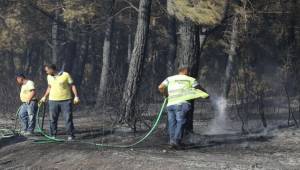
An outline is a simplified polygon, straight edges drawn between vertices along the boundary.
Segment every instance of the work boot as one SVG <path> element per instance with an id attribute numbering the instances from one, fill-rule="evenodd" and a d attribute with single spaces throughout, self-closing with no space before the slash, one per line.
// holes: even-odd
<path id="1" fill-rule="evenodd" d="M 187 144 L 181 142 L 180 141 L 179 146 L 183 147 L 186 147 L 187 145 Z"/>
<path id="2" fill-rule="evenodd" d="M 183 146 L 176 144 L 170 144 L 169 147 L 169 149 L 178 150 L 184 150 L 185 149 L 184 146 Z"/>
<path id="3" fill-rule="evenodd" d="M 175 149 L 176 147 L 176 145 L 169 144 L 168 147 L 168 149 Z"/>
<path id="4" fill-rule="evenodd" d="M 175 151 L 178 147 L 178 144 L 171 142 L 170 141 L 168 148 L 171 149 L 175 149 Z"/>

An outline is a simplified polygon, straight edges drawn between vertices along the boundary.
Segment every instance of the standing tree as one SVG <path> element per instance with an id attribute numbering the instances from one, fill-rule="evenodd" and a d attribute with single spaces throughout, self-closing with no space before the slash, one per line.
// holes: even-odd
<path id="1" fill-rule="evenodd" d="M 115 0 L 110 1 L 110 2 L 108 10 L 109 15 L 107 16 L 105 34 L 103 47 L 102 64 L 102 70 L 100 80 L 98 93 L 97 100 L 97 106 L 99 106 L 103 100 L 105 96 L 105 94 L 107 87 L 109 75 L 110 66 L 111 54 L 111 44 L 113 32 L 114 16 L 113 17 L 115 2 Z"/>
<path id="2" fill-rule="evenodd" d="M 202 34 L 199 37 L 199 26 L 201 26 L 201 32 L 207 27 L 212 26 L 220 22 L 224 18 L 225 8 L 227 7 L 228 1 L 219 1 L 215 0 L 203 1 L 197 0 L 193 1 L 185 0 L 174 0 L 174 3 L 171 4 L 176 17 L 180 20 L 179 27 L 178 48 L 177 59 L 179 67 L 189 67 L 191 70 L 191 76 L 198 77 L 199 68 L 200 60 L 200 49 L 203 49 L 204 43 L 207 36 Z M 187 131 L 193 131 L 193 121 L 194 103 L 195 102 L 191 101 L 192 107 L 188 114 Z"/>
<path id="3" fill-rule="evenodd" d="M 128 121 L 133 120 L 135 116 L 133 106 L 138 87 L 138 83 L 142 72 L 143 64 L 146 54 L 147 41 L 148 37 L 149 27 L 151 8 L 151 1 L 153 0 L 141 0 L 139 5 L 138 22 L 137 27 L 134 44 L 134 47 L 132 55 L 130 62 L 128 74 L 122 100 L 122 107 L 123 113 L 121 117 L 122 122 L 123 120 Z"/>
<path id="4" fill-rule="evenodd" d="M 197 77 L 197 75 L 199 67 L 200 58 L 199 53 L 200 46 L 199 35 L 199 27 L 192 22 L 188 20 L 184 20 L 186 21 L 181 22 L 179 28 L 179 43 L 178 50 L 179 52 L 177 57 L 179 61 L 179 67 L 189 67 L 190 69 L 190 73 L 192 77 Z M 187 119 L 187 123 L 186 130 L 192 132 L 193 130 L 193 117 L 194 105 L 194 101 L 191 101 L 191 109 L 188 113 Z"/>
<path id="5" fill-rule="evenodd" d="M 174 12 L 172 7 L 174 4 L 174 0 L 168 0 L 167 2 L 168 20 L 168 34 L 167 32 L 168 37 L 168 41 L 169 45 L 168 50 L 167 69 L 167 75 L 172 75 L 174 71 L 174 62 L 176 58 L 177 40 L 177 33 L 176 20 Z"/>
<path id="6" fill-rule="evenodd" d="M 228 98 L 229 93 L 231 84 L 233 70 L 234 64 L 234 58 L 236 54 L 237 43 L 238 29 L 238 17 L 235 15 L 232 22 L 232 29 L 230 39 L 230 49 L 229 49 L 227 62 L 225 74 L 225 79 L 224 86 L 222 94 L 223 97 Z"/>
<path id="7" fill-rule="evenodd" d="M 58 40 L 59 36 L 59 26 L 58 22 L 60 13 L 60 5 L 58 0 L 55 0 L 54 18 L 52 22 L 52 26 L 51 39 L 52 43 L 51 45 L 49 44 L 51 48 L 52 52 L 52 58 L 51 62 L 54 64 L 58 64 L 59 58 L 58 59 L 60 48 L 60 44 Z"/>

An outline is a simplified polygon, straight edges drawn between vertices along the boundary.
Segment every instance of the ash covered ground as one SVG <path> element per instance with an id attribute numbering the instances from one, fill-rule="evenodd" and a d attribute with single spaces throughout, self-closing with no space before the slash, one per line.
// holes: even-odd
<path id="1" fill-rule="evenodd" d="M 164 131 L 164 120 L 157 131 L 147 141 L 136 147 L 127 149 L 111 148 L 101 148 L 90 145 L 76 143 L 44 144 L 35 144 L 32 139 L 27 139 L 21 136 L 0 140 L 0 169 L 131 169 L 168 169 L 172 170 L 193 169 L 205 169 L 209 170 L 218 169 L 235 169 L 240 170 L 244 169 L 295 170 L 300 169 L 300 130 L 294 127 L 275 126 L 264 131 L 244 135 L 239 133 L 223 134 L 205 134 L 200 131 L 193 135 L 186 137 L 195 144 L 190 146 L 183 150 L 177 151 L 168 149 L 166 145 L 167 141 L 167 137 Z M 96 142 L 110 142 L 121 143 L 125 141 L 129 143 L 139 138 L 144 132 L 133 134 L 123 129 L 109 134 L 101 133 L 105 130 L 96 130 L 92 131 L 91 128 L 100 122 L 93 119 L 84 119 L 81 117 L 74 118 L 78 128 L 78 138 L 82 140 L 92 140 Z M 205 129 L 209 121 L 195 122 L 195 129 Z M 59 122 L 62 130 L 63 122 Z M 88 121 L 99 122 L 97 123 L 88 123 Z"/>

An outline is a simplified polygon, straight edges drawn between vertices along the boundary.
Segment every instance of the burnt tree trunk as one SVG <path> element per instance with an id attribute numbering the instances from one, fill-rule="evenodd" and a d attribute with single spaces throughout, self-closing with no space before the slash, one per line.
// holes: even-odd
<path id="1" fill-rule="evenodd" d="M 81 39 L 81 41 L 79 51 L 79 55 L 75 61 L 74 63 L 73 71 L 72 75 L 74 76 L 74 81 L 78 89 L 80 90 L 82 82 L 85 66 L 87 62 L 89 50 L 89 46 L 90 38 L 89 34 L 84 34 Z"/>
<path id="2" fill-rule="evenodd" d="M 68 72 L 71 72 L 73 69 L 75 59 L 76 61 L 77 59 L 77 44 L 75 34 L 73 30 L 74 30 L 74 24 L 72 21 L 68 26 L 70 30 L 70 31 L 67 32 L 68 37 L 66 38 L 68 39 L 67 43 L 67 47 L 65 51 L 65 56 L 63 60 L 64 61 L 63 66 L 64 70 Z"/>
<path id="3" fill-rule="evenodd" d="M 187 20 L 183 22 L 180 22 L 179 27 L 178 51 L 177 56 L 179 64 L 179 67 L 189 67 L 190 69 L 190 74 L 191 76 L 196 78 L 198 74 L 200 58 L 199 57 L 200 42 L 199 39 L 199 27 L 190 21 Z M 194 131 L 193 130 L 193 119 L 194 105 L 194 101 L 190 101 L 191 103 L 191 108 L 189 112 L 187 114 L 187 119 L 186 130 L 190 132 Z"/>
<path id="4" fill-rule="evenodd" d="M 234 64 L 234 57 L 236 54 L 237 41 L 238 29 L 238 17 L 236 16 L 233 18 L 231 35 L 230 40 L 230 47 L 227 62 L 225 74 L 225 80 L 222 95 L 223 97 L 228 98 L 229 93 L 231 85 L 232 76 Z"/>
<path id="5" fill-rule="evenodd" d="M 200 57 L 203 51 L 204 46 L 206 43 L 207 38 L 206 29 L 204 28 L 200 28 L 199 30 L 198 37 L 199 35 L 199 40 L 196 41 L 199 42 L 199 49 L 197 57 L 197 62 L 193 69 L 193 67 L 192 66 L 191 75 L 191 76 L 197 78 L 199 69 L 200 61 Z M 193 128 L 194 112 L 194 101 L 192 100 L 190 101 L 191 105 L 191 108 L 188 113 L 187 120 L 186 130 L 189 132 L 193 132 Z"/>
<path id="6" fill-rule="evenodd" d="M 177 55 L 178 61 L 179 68 L 180 67 L 189 67 L 191 70 L 190 75 L 195 77 L 197 75 L 199 67 L 199 27 L 190 21 L 187 20 L 183 22 L 180 22 L 179 26 L 179 30 L 178 51 Z"/>
<path id="7" fill-rule="evenodd" d="M 52 28 L 51 33 L 52 37 L 51 41 L 52 41 L 51 49 L 52 51 L 52 58 L 51 62 L 54 64 L 58 64 L 59 48 L 59 43 L 58 39 L 59 33 L 59 26 L 57 22 L 59 18 L 59 14 L 60 12 L 59 7 L 59 3 L 58 1 L 54 2 L 56 3 L 56 8 L 54 12 L 54 20 L 52 22 Z"/>
<path id="8" fill-rule="evenodd" d="M 146 56 L 146 51 L 149 28 L 149 27 L 151 8 L 151 1 L 153 0 L 141 0 L 139 6 L 138 23 L 135 37 L 133 53 L 130 62 L 128 74 L 122 100 L 122 107 L 123 113 L 121 119 L 123 121 L 125 120 L 130 122 L 135 116 L 133 106 L 135 97 L 137 92 L 138 84 L 142 71 L 143 67 L 143 63 Z"/>
<path id="9" fill-rule="evenodd" d="M 103 47 L 102 64 L 102 68 L 99 87 L 97 98 L 97 106 L 99 106 L 105 97 L 105 93 L 106 93 L 109 75 L 111 58 L 111 47 L 113 31 L 114 19 L 113 14 L 115 2 L 115 0 L 112 0 L 110 3 L 109 11 L 109 15 L 106 22 L 107 22 L 105 33 L 105 35 Z"/>
<path id="10" fill-rule="evenodd" d="M 129 24 L 128 29 L 128 38 L 127 42 L 128 40 L 127 53 L 127 62 L 129 63 L 131 59 L 132 53 L 132 33 L 131 24 Z M 133 20 L 132 19 L 132 13 L 130 10 L 129 17 L 129 21 Z"/>
<path id="11" fill-rule="evenodd" d="M 30 75 L 31 68 L 32 64 L 32 52 L 33 54 L 32 50 L 33 51 L 31 47 L 27 49 L 26 49 L 24 57 L 25 61 L 25 63 L 24 61 L 25 65 L 24 69 L 23 69 L 26 75 Z"/>
<path id="12" fill-rule="evenodd" d="M 173 74 L 174 74 L 174 62 L 176 58 L 177 42 L 177 36 L 176 31 L 177 33 L 176 23 L 176 19 L 174 15 L 174 12 L 171 7 L 172 5 L 172 1 L 174 0 L 169 0 L 167 1 L 168 19 L 168 50 L 167 67 L 167 75 L 170 76 Z"/>
<path id="13" fill-rule="evenodd" d="M 293 70 L 294 60 L 297 56 L 295 49 L 296 49 L 297 43 L 296 34 L 297 14 L 297 0 L 292 0 L 290 6 L 289 5 L 290 14 L 286 24 L 287 34 L 287 41 L 286 39 L 287 44 L 286 51 L 285 76 L 284 89 L 287 97 L 288 107 L 289 116 L 288 119 L 288 126 L 290 123 L 291 116 L 292 117 L 296 126 L 299 127 L 298 123 L 295 117 L 294 113 L 291 108 L 291 94 L 289 94 L 289 90 L 291 85 L 290 80 L 293 75 Z"/>
<path id="14" fill-rule="evenodd" d="M 260 89 L 262 90 L 258 90 L 257 93 L 257 97 L 258 111 L 262 121 L 262 123 L 265 129 L 266 127 L 267 129 L 267 121 L 265 116 L 264 105 L 264 100 L 265 94 L 264 89 Z"/>
<path id="15" fill-rule="evenodd" d="M 199 30 L 199 44 L 200 42 L 199 46 L 200 46 L 199 56 L 200 58 L 203 51 L 205 45 L 207 41 L 207 36 L 208 38 L 207 33 L 207 29 L 203 27 L 202 26 Z"/>

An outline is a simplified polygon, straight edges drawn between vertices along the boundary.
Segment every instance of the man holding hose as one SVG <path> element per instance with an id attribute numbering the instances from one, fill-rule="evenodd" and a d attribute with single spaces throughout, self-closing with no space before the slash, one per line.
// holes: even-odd
<path id="1" fill-rule="evenodd" d="M 17 83 L 21 86 L 20 97 L 20 99 L 23 104 L 22 104 L 18 113 L 22 126 L 22 129 L 21 134 L 26 136 L 31 135 L 33 134 L 35 126 L 35 118 L 37 110 L 37 100 L 36 95 L 35 86 L 34 82 L 26 78 L 24 74 L 21 73 L 16 75 L 16 79 Z"/>
<path id="2" fill-rule="evenodd" d="M 179 69 L 179 74 L 169 77 L 162 82 L 159 86 L 159 90 L 163 95 L 168 96 L 167 113 L 168 111 L 168 130 L 170 139 L 169 143 L 171 148 L 178 149 L 182 148 L 183 144 L 182 141 L 184 129 L 187 121 L 187 113 L 191 107 L 189 100 L 201 97 L 203 98 L 207 98 L 208 94 L 202 91 L 194 91 L 193 89 L 197 88 L 201 88 L 195 78 L 188 76 L 188 71 L 189 71 L 187 67 L 183 67 Z"/>
<path id="3" fill-rule="evenodd" d="M 47 74 L 48 87 L 44 95 L 40 102 L 45 102 L 49 95 L 49 101 L 50 123 L 50 135 L 55 137 L 57 133 L 57 128 L 58 118 L 61 111 L 64 116 L 68 137 L 68 140 L 71 141 L 75 138 L 74 133 L 74 128 L 72 110 L 72 97 L 73 99 L 72 92 L 74 95 L 73 104 L 79 104 L 79 99 L 76 87 L 73 83 L 73 80 L 69 74 L 69 73 L 61 71 L 62 72 L 58 72 L 55 65 L 46 65 L 45 70 Z"/>

